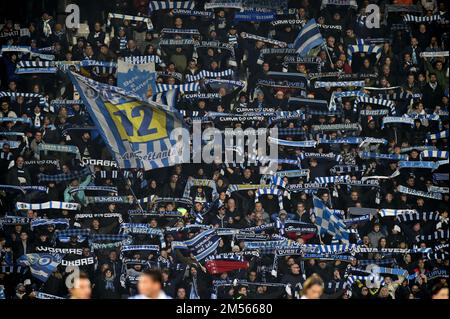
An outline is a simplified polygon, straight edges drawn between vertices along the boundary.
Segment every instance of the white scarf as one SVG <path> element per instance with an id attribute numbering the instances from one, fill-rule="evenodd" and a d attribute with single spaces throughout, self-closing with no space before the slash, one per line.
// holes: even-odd
<path id="1" fill-rule="evenodd" d="M 50 25 L 49 22 L 52 19 L 46 19 L 48 20 L 43 20 L 43 31 L 46 37 L 48 37 L 52 34 L 52 30 Z"/>

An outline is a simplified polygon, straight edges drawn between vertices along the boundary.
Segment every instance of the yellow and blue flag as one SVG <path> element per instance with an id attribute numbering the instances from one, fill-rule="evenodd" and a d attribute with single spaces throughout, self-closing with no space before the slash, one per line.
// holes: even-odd
<path id="1" fill-rule="evenodd" d="M 151 101 L 142 101 L 142 98 L 117 87 L 97 82 L 70 71 L 69 75 L 98 130 L 121 168 L 141 168 L 148 170 L 171 166 L 180 163 L 181 151 L 174 138 L 170 138 L 174 129 L 182 128 L 184 124 L 181 114 L 174 108 Z"/>

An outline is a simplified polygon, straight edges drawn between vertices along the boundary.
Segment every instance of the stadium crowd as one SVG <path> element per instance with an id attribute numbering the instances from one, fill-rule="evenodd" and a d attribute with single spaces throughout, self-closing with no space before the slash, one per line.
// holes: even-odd
<path id="1" fill-rule="evenodd" d="M 0 105 L 0 299 L 68 298 L 73 277 L 81 273 L 92 287 L 92 298 L 110 299 L 136 297 L 139 274 L 150 269 L 160 269 L 164 296 L 179 299 L 353 298 L 404 299 L 448 298 L 448 207 L 449 203 L 448 176 L 449 95 L 448 12 L 445 1 L 428 0 L 364 1 L 235 1 L 183 1 L 113 0 L 95 5 L 80 4 L 81 27 L 69 29 L 53 7 L 43 7 L 13 21 L 3 9 L 0 15 Z M 182 164 L 149 170 L 118 167 L 107 145 L 95 126 L 87 106 L 66 73 L 73 71 L 106 85 L 117 85 L 117 60 L 155 62 L 157 92 L 149 92 L 148 101 L 172 105 L 182 113 L 187 125 L 199 120 L 203 127 L 264 128 L 278 126 L 278 171 L 269 176 L 260 173 L 259 164 L 245 163 Z M 315 21 L 325 44 L 302 53 L 294 45 L 305 25 Z M 376 3 L 380 9 L 380 27 L 371 27 L 366 7 Z"/>

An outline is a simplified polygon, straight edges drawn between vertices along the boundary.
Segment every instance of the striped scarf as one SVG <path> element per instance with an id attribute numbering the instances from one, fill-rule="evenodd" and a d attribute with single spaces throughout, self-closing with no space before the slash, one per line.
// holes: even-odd
<path id="1" fill-rule="evenodd" d="M 356 45 L 348 45 L 347 49 L 347 53 L 348 61 L 350 65 L 352 64 L 353 54 L 356 53 L 360 53 L 360 52 L 368 54 L 376 54 L 376 58 L 377 62 L 380 58 L 382 53 L 382 49 L 380 46 L 372 45 L 368 45 L 360 43 Z"/>
<path id="2" fill-rule="evenodd" d="M 193 10 L 195 6 L 195 2 L 193 1 L 150 1 L 149 4 L 149 11 L 151 15 L 154 11 L 173 9 L 184 9 Z"/>
<path id="3" fill-rule="evenodd" d="M 194 82 L 199 81 L 205 78 L 216 78 L 229 77 L 233 75 L 234 71 L 231 69 L 227 69 L 227 70 L 215 72 L 205 70 L 201 70 L 198 74 L 194 75 L 187 74 L 186 77 L 186 81 L 189 82 Z"/>
<path id="4" fill-rule="evenodd" d="M 261 189 L 258 189 L 255 193 L 255 203 L 258 202 L 260 196 L 263 195 L 273 195 L 278 197 L 278 199 L 279 209 L 282 210 L 283 208 L 283 193 L 281 190 L 273 188 L 265 188 Z"/>
<path id="5" fill-rule="evenodd" d="M 406 22 L 420 23 L 427 22 L 429 23 L 434 22 L 440 21 L 444 19 L 444 16 L 439 15 L 441 14 L 436 14 L 429 16 L 417 16 L 409 14 L 405 14 L 403 17 L 403 21 Z"/>
<path id="6" fill-rule="evenodd" d="M 367 94 L 359 90 L 354 91 L 333 92 L 331 95 L 330 102 L 329 107 L 328 105 L 329 110 L 336 110 L 338 100 L 341 104 L 342 102 L 342 98 L 351 97 L 367 96 Z"/>
<path id="7" fill-rule="evenodd" d="M 367 104 L 372 104 L 386 107 L 390 109 L 390 113 L 395 116 L 396 112 L 395 105 L 393 101 L 385 100 L 380 98 L 380 99 L 364 96 L 358 96 L 355 101 L 354 104 L 353 108 L 355 112 L 356 112 L 360 103 Z"/>
<path id="8" fill-rule="evenodd" d="M 11 97 L 15 99 L 20 96 L 26 98 L 38 98 L 39 100 L 39 105 L 43 108 L 48 107 L 48 103 L 46 99 L 43 95 L 36 93 L 15 92 L 12 92 L 0 91 L 0 97 Z"/>
<path id="9" fill-rule="evenodd" d="M 211 188 L 213 200 L 215 200 L 219 195 L 217 191 L 217 189 L 216 184 L 214 180 L 204 179 L 194 179 L 192 178 L 187 181 L 184 191 L 183 196 L 185 198 L 189 198 L 190 196 L 190 191 L 192 187 L 207 187 Z"/>
<path id="10" fill-rule="evenodd" d="M 57 69 L 52 61 L 21 61 L 16 65 L 16 69 L 15 73 L 18 74 L 27 74 L 44 73 L 53 74 L 57 72 Z"/>
<path id="11" fill-rule="evenodd" d="M 439 221 L 440 217 L 439 212 L 426 212 L 422 213 L 416 212 L 410 212 L 412 213 L 401 214 L 396 216 L 397 220 L 401 223 L 403 222 L 422 221 Z"/>
<path id="12" fill-rule="evenodd" d="M 162 65 L 163 62 L 159 55 L 142 55 L 140 56 L 130 56 L 124 57 L 124 61 L 131 64 L 145 64 L 153 62 L 153 63 Z"/>
<path id="13" fill-rule="evenodd" d="M 107 25 L 110 26 L 111 24 L 111 19 L 115 19 L 126 20 L 136 22 L 142 22 L 146 23 L 147 27 L 147 30 L 153 30 L 153 25 L 151 20 L 149 17 L 135 16 L 122 14 L 114 13 L 109 13 L 107 19 Z"/>
<path id="14" fill-rule="evenodd" d="M 157 93 L 161 93 L 174 90 L 178 90 L 182 93 L 187 92 L 198 92 L 200 87 L 198 82 L 192 82 L 194 83 L 189 83 L 176 85 L 168 84 L 157 84 Z"/>
<path id="15" fill-rule="evenodd" d="M 430 134 L 427 135 L 427 140 L 447 139 L 449 136 L 449 131 L 447 130 L 436 133 Z"/>
<path id="16" fill-rule="evenodd" d="M 365 171 L 366 171 L 367 167 L 366 165 L 335 165 L 330 169 L 330 173 L 337 174 L 349 174 L 361 173 Z"/>
<path id="17" fill-rule="evenodd" d="M 231 45 L 236 46 L 238 43 L 238 38 L 237 34 L 233 35 L 232 34 L 228 34 L 228 43 L 233 44 Z"/>
<path id="18" fill-rule="evenodd" d="M 397 217 L 404 214 L 414 214 L 418 212 L 416 210 L 406 209 L 380 209 L 379 212 L 378 212 L 381 217 Z"/>
<path id="19" fill-rule="evenodd" d="M 418 235 L 416 236 L 416 240 L 417 242 L 422 241 L 433 241 L 440 240 L 449 239 L 449 230 L 438 230 L 431 234 L 427 235 Z"/>
<path id="20" fill-rule="evenodd" d="M 334 184 L 340 182 L 347 182 L 350 180 L 350 176 L 349 175 L 346 175 L 342 176 L 335 176 L 317 177 L 315 178 L 315 182 L 321 184 Z"/>

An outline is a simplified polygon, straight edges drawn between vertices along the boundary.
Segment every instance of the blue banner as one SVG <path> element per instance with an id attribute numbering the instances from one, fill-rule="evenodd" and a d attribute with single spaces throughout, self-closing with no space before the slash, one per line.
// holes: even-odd
<path id="1" fill-rule="evenodd" d="M 147 101 L 148 98 L 155 94 L 157 89 L 156 84 L 156 80 L 155 63 L 151 62 L 139 64 L 130 63 L 119 59 L 118 66 L 118 70 L 117 85 L 121 88 L 128 92 L 130 92 L 140 97 L 143 101 Z"/>

